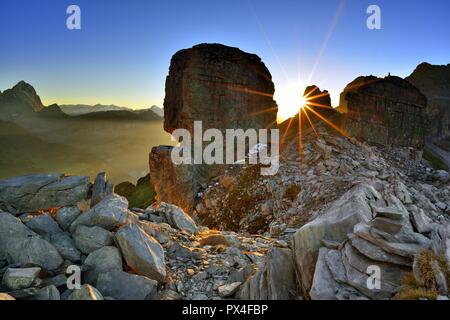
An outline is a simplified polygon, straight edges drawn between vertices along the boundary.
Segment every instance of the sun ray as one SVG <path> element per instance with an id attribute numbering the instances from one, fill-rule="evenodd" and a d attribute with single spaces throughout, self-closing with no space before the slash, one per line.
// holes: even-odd
<path id="1" fill-rule="evenodd" d="M 340 128 L 324 117 L 317 112 L 307 106 L 306 108 L 323 121 L 331 127 L 337 131 L 341 134 L 346 137 L 349 137 L 348 133 L 344 130 Z"/>
<path id="2" fill-rule="evenodd" d="M 318 139 L 320 138 L 320 137 L 317 131 L 306 110 L 306 108 L 303 108 L 301 109 L 302 111 L 305 115 L 309 123 L 315 134 Z"/>

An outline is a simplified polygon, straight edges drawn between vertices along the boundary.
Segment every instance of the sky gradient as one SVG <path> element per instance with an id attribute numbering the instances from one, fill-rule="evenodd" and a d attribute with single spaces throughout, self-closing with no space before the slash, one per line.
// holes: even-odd
<path id="1" fill-rule="evenodd" d="M 0 90 L 4 90 L 23 79 L 34 86 L 45 104 L 58 103 L 113 104 L 137 108 L 148 107 L 155 104 L 162 107 L 165 80 L 171 57 L 176 51 L 204 42 L 215 42 L 237 47 L 245 51 L 258 54 L 271 72 L 276 86 L 276 99 L 282 101 L 289 90 L 302 92 L 305 84 L 314 84 L 331 92 L 333 105 L 337 106 L 339 94 L 348 82 L 360 75 L 384 76 L 389 73 L 403 77 L 409 75 L 419 63 L 425 61 L 435 64 L 450 64 L 450 0 L 411 1 L 397 0 L 327 0 L 305 1 L 228 0 L 224 1 L 208 0 L 158 1 L 130 0 L 126 1 L 110 0 L 2 0 L 0 6 Z M 81 7 L 82 29 L 69 31 L 66 27 L 66 9 L 72 3 Z M 367 7 L 371 4 L 379 5 L 382 11 L 382 30 L 370 30 L 366 27 Z"/>

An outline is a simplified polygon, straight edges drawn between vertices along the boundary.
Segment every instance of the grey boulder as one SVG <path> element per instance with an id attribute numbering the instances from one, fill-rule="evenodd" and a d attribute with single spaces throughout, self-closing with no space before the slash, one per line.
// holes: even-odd
<path id="1" fill-rule="evenodd" d="M 28 288 L 32 286 L 32 285 L 38 277 L 39 273 L 41 272 L 41 268 L 8 268 L 3 276 L 2 285 L 10 290 L 19 290 Z"/>
<path id="2" fill-rule="evenodd" d="M 59 209 L 57 212 L 56 216 L 56 220 L 61 228 L 64 230 L 68 230 L 70 226 L 78 217 L 81 213 L 81 211 L 75 206 L 67 206 L 69 207 L 64 207 Z"/>
<path id="3" fill-rule="evenodd" d="M 112 194 L 104 198 L 96 205 L 88 211 L 78 216 L 78 217 L 72 224 L 70 228 L 70 232 L 74 232 L 79 225 L 101 227 L 105 229 L 110 230 L 125 223 L 129 215 L 128 202 L 125 198 L 116 194 Z"/>
<path id="4" fill-rule="evenodd" d="M 117 270 L 122 271 L 122 258 L 118 249 L 110 246 L 106 246 L 95 251 L 89 254 L 83 264 L 88 268 L 84 275 L 84 280 L 88 283 L 96 285 L 97 279 L 99 274 L 104 273 L 108 271 Z M 103 292 L 100 288 L 99 290 Z"/>
<path id="5" fill-rule="evenodd" d="M 98 290 L 105 296 L 109 296 L 119 300 L 152 300 L 156 298 L 157 288 L 157 281 L 148 278 L 144 276 L 126 273 L 120 270 L 114 270 L 102 273 L 98 276 L 97 285 Z"/>
<path id="6" fill-rule="evenodd" d="M 112 233 L 100 227 L 95 226 L 91 227 L 80 225 L 72 236 L 74 240 L 76 246 L 82 253 L 88 254 L 103 247 L 111 245 L 113 242 Z"/>
<path id="7" fill-rule="evenodd" d="M 47 270 L 55 270 L 62 264 L 63 259 L 54 246 L 29 229 L 18 219 L 8 213 L 0 212 L 0 256 L 4 256 L 10 264 L 29 265 L 35 265 Z"/>
<path id="8" fill-rule="evenodd" d="M 128 266 L 140 274 L 141 274 L 159 282 L 163 282 L 166 276 L 164 256 L 164 251 L 160 244 L 156 240 L 135 224 L 131 224 L 121 227 L 116 234 L 116 239 L 123 256 Z"/>

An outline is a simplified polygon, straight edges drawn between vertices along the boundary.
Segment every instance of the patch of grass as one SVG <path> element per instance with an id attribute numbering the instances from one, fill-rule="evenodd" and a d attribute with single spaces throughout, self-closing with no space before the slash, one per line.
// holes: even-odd
<path id="1" fill-rule="evenodd" d="M 297 197 L 299 193 L 301 190 L 299 186 L 295 184 L 291 184 L 285 191 L 284 194 L 284 198 L 291 200 L 289 201 L 294 201 Z"/>
<path id="2" fill-rule="evenodd" d="M 156 193 L 151 182 L 150 176 L 149 174 L 144 177 L 139 179 L 136 186 L 129 182 L 124 182 L 120 184 L 115 187 L 114 192 L 128 199 L 129 204 L 129 208 L 138 208 L 145 209 L 152 204 L 155 200 Z"/>
<path id="3" fill-rule="evenodd" d="M 437 298 L 438 294 L 436 291 L 427 291 L 423 289 L 415 289 L 410 288 L 403 290 L 399 293 L 398 298 L 400 300 L 417 300 L 421 299 L 434 300 Z"/>
<path id="4" fill-rule="evenodd" d="M 421 279 L 421 283 L 417 282 L 416 278 L 412 272 L 407 274 L 402 280 L 402 286 L 397 297 L 401 300 L 415 300 L 422 299 L 435 300 L 438 295 L 438 286 L 436 282 L 435 275 L 432 266 L 432 261 L 437 261 L 441 269 L 444 273 L 447 279 L 447 283 L 450 279 L 450 272 L 448 269 L 448 264 L 445 258 L 435 254 L 429 249 L 418 254 L 417 259 L 418 266 L 417 267 Z"/>
<path id="5" fill-rule="evenodd" d="M 439 158 L 434 155 L 429 149 L 426 148 L 424 149 L 423 158 L 430 163 L 435 170 L 448 170 L 448 167 L 445 162 L 444 162 Z"/>

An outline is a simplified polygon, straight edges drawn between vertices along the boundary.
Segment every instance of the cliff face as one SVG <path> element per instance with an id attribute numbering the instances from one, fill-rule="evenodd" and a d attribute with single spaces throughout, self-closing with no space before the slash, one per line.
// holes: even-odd
<path id="1" fill-rule="evenodd" d="M 226 129 L 256 129 L 269 128 L 276 125 L 277 107 L 276 103 L 273 99 L 274 87 L 270 73 L 259 57 L 253 54 L 246 53 L 238 49 L 218 44 L 200 44 L 192 48 L 179 51 L 173 56 L 166 82 L 166 92 L 164 104 L 164 129 L 170 133 L 179 128 L 187 129 L 193 138 L 194 130 L 194 121 L 201 121 L 203 131 L 213 127 L 224 133 Z M 226 165 L 182 165 L 175 167 L 170 158 L 171 147 L 155 147 L 150 154 L 150 169 L 159 200 L 176 204 L 187 210 L 192 208 L 195 196 L 198 192 L 206 188 L 213 178 L 224 172 Z M 182 192 L 172 192 L 168 191 L 173 185 L 177 185 Z M 178 174 L 168 174 L 163 172 L 172 172 Z"/>
<path id="2" fill-rule="evenodd" d="M 277 109 L 277 105 L 273 99 L 274 87 L 270 73 L 259 57 L 253 54 L 246 53 L 238 49 L 218 44 L 201 44 L 189 49 L 179 51 L 173 56 L 166 82 L 166 92 L 164 104 L 164 129 L 170 133 L 177 128 L 184 128 L 193 133 L 193 121 L 203 121 L 204 128 L 216 128 L 220 129 L 231 128 L 264 128 L 275 124 Z M 269 112 L 260 112 L 264 110 Z"/>
<path id="3" fill-rule="evenodd" d="M 341 94 L 339 111 L 345 114 L 344 127 L 352 137 L 360 138 L 372 143 L 388 146 L 422 148 L 424 143 L 426 124 L 426 112 L 427 99 L 418 89 L 408 82 L 398 77 L 389 76 L 384 78 L 379 78 L 372 76 L 360 77 L 349 83 Z"/>
<path id="4" fill-rule="evenodd" d="M 427 63 L 419 64 L 412 74 L 405 79 L 410 82 L 424 93 L 428 100 L 427 113 L 432 124 L 427 137 L 434 142 L 439 142 L 444 139 L 450 137 L 450 64 L 446 65 L 432 65 Z"/>

